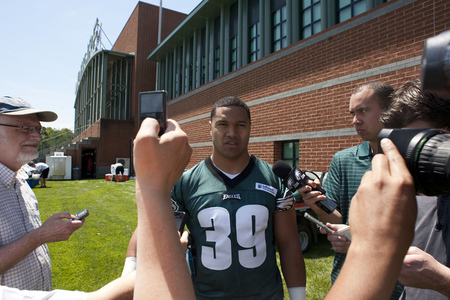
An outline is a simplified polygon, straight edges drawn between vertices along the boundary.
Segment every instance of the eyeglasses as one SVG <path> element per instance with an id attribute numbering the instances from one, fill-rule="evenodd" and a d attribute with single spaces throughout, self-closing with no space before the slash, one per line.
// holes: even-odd
<path id="1" fill-rule="evenodd" d="M 39 126 L 35 126 L 19 125 L 1 124 L 0 125 L 0 126 L 4 126 L 11 127 L 20 128 L 20 132 L 28 134 L 32 133 L 37 132 L 41 134 L 45 132 L 45 127 Z"/>

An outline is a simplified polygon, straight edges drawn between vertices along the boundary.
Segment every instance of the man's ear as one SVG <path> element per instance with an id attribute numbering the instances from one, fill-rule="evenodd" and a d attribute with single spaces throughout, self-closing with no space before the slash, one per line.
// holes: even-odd
<path id="1" fill-rule="evenodd" d="M 210 134 L 212 137 L 212 123 L 213 122 L 209 121 Z"/>

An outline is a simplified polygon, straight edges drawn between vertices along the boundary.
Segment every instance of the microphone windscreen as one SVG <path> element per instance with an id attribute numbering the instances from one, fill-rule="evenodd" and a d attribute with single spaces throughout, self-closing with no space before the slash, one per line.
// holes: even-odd
<path id="1" fill-rule="evenodd" d="M 272 171 L 273 171 L 275 175 L 282 179 L 284 179 L 288 176 L 292 169 L 290 165 L 285 162 L 281 160 L 277 160 L 272 167 Z"/>

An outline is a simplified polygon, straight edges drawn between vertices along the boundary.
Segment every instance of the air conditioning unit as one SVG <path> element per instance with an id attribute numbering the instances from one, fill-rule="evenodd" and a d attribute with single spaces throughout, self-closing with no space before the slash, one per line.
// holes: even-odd
<path id="1" fill-rule="evenodd" d="M 121 163 L 123 165 L 124 169 L 130 169 L 130 158 L 116 158 L 116 163 Z"/>

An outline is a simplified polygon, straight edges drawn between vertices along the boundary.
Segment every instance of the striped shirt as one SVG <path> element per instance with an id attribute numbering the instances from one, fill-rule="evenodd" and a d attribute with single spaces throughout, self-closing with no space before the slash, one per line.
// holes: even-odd
<path id="1" fill-rule="evenodd" d="M 25 172 L 21 169 L 16 173 L 0 163 L 0 247 L 8 244 L 20 238 L 35 229 L 41 226 L 41 221 L 37 199 L 26 181 L 27 176 Z M 14 266 L 2 274 L 0 274 L 0 285 L 29 290 L 51 290 L 52 285 L 50 256 L 47 246 L 44 244 L 37 248 Z"/>
<path id="2" fill-rule="evenodd" d="M 371 162 L 373 155 L 368 141 L 356 146 L 337 152 L 332 159 L 327 177 L 324 183 L 324 188 L 328 197 L 337 203 L 337 209 L 342 215 L 343 223 L 348 225 L 349 211 L 351 200 L 356 193 L 364 174 L 371 169 Z M 331 275 L 332 284 L 335 281 L 344 263 L 346 257 L 346 253 L 335 253 L 334 263 Z M 391 299 L 398 299 L 404 288 L 398 283 L 392 296 Z"/>

